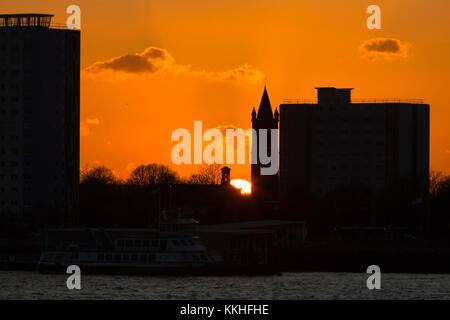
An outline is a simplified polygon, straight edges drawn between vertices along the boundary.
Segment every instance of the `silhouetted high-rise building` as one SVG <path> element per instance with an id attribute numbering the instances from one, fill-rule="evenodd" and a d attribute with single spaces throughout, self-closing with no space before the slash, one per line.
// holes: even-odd
<path id="1" fill-rule="evenodd" d="M 318 88 L 318 103 L 308 101 L 288 101 L 280 106 L 280 173 L 281 197 L 290 203 L 302 197 L 322 198 L 330 192 L 342 186 L 359 186 L 368 190 L 374 200 L 392 186 L 406 186 L 413 191 L 412 197 L 422 198 L 428 191 L 429 157 L 429 105 L 423 104 L 421 100 L 395 99 L 381 100 L 351 101 L 351 89 Z"/>
<path id="2" fill-rule="evenodd" d="M 41 14 L 0 15 L 0 212 L 33 222 L 45 220 L 46 223 L 76 223 L 78 206 L 79 157 L 80 89 L 80 31 L 53 27 L 51 23 L 52 15 Z"/>
<path id="3" fill-rule="evenodd" d="M 251 177 L 252 189 L 252 193 L 255 198 L 262 201 L 273 201 L 278 199 L 278 174 L 272 175 L 263 175 L 261 172 L 261 168 L 266 167 L 270 167 L 270 164 L 262 164 L 259 156 L 261 143 L 261 134 L 260 129 L 265 129 L 267 134 L 266 147 L 268 157 L 271 155 L 272 143 L 276 143 L 278 147 L 278 141 L 272 141 L 271 136 L 271 130 L 274 129 L 278 130 L 278 110 L 276 109 L 274 114 L 273 112 L 266 87 L 265 87 L 258 111 L 257 113 L 254 107 L 252 113 L 252 128 L 256 131 L 257 141 L 256 154 L 252 154 Z M 277 155 L 277 162 L 278 160 L 278 153 Z"/>

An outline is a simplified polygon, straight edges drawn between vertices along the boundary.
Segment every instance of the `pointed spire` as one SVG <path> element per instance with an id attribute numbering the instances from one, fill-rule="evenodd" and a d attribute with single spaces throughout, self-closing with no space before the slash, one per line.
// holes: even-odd
<path id="1" fill-rule="evenodd" d="M 272 120 L 273 120 L 273 114 L 271 106 L 269 97 L 268 95 L 266 86 L 265 85 L 263 94 L 260 105 L 258 110 L 257 119 Z"/>
<path id="2" fill-rule="evenodd" d="M 256 111 L 254 106 L 253 108 L 251 116 L 252 114 L 252 121 L 253 123 L 256 119 Z"/>
<path id="3" fill-rule="evenodd" d="M 276 108 L 274 115 L 274 119 L 277 123 L 279 120 L 279 115 L 278 108 Z"/>

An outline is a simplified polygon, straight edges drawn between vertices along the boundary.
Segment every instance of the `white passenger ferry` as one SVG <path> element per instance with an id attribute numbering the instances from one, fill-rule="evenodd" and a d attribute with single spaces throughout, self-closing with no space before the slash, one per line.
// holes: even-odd
<path id="1" fill-rule="evenodd" d="M 173 221 L 165 221 L 163 231 L 156 229 L 61 229 L 47 230 L 45 237 L 44 249 L 41 255 L 38 268 L 41 273 L 65 273 L 68 266 L 73 265 L 79 266 L 83 273 L 104 274 L 117 274 L 176 275 L 213 273 L 220 269 L 223 259 L 219 253 L 208 250 L 202 240 L 187 230 L 196 221 L 191 219 L 173 219 Z"/>

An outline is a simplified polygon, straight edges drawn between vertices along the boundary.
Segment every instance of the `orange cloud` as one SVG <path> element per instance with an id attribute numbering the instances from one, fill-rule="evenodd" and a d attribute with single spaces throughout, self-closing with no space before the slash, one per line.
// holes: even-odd
<path id="1" fill-rule="evenodd" d="M 233 69 L 227 70 L 220 72 L 211 72 L 192 69 L 192 66 L 177 64 L 175 60 L 167 50 L 155 47 L 148 47 L 141 53 L 127 54 L 104 61 L 95 63 L 83 70 L 82 75 L 85 78 L 101 78 L 111 80 L 122 80 L 139 77 L 143 78 L 160 74 L 171 75 L 183 74 L 208 78 L 212 80 L 225 81 L 235 81 L 256 83 L 264 79 L 264 74 L 260 71 L 246 64 L 237 67 Z"/>
<path id="2" fill-rule="evenodd" d="M 84 122 L 87 124 L 95 125 L 99 125 L 100 121 L 96 118 L 92 118 L 88 119 Z"/>
<path id="3" fill-rule="evenodd" d="M 80 122 L 80 136 L 88 136 L 93 134 L 94 133 L 90 130 L 89 126 L 95 125 L 99 125 L 100 121 L 96 118 L 91 118 Z"/>
<path id="4" fill-rule="evenodd" d="M 394 38 L 375 38 L 364 41 L 362 45 L 360 45 L 359 50 L 361 53 L 361 58 L 371 61 L 382 60 L 404 59 L 408 58 L 410 44 Z"/>

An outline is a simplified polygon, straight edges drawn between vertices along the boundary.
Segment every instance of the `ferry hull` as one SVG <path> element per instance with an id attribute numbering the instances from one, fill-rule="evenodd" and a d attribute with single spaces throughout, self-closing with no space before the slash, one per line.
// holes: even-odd
<path id="1" fill-rule="evenodd" d="M 81 273 L 83 274 L 102 275 L 129 275 L 152 276 L 172 276 L 176 277 L 185 276 L 226 276 L 241 275 L 246 276 L 269 275 L 281 275 L 281 271 L 277 268 L 266 266 L 240 266 L 224 265 L 202 266 L 197 267 L 195 266 L 158 267 L 144 266 L 135 266 L 119 267 L 103 266 L 99 265 L 95 266 L 86 266 L 80 265 Z M 39 264 L 38 269 L 41 274 L 66 274 L 67 266 L 51 264 Z"/>

